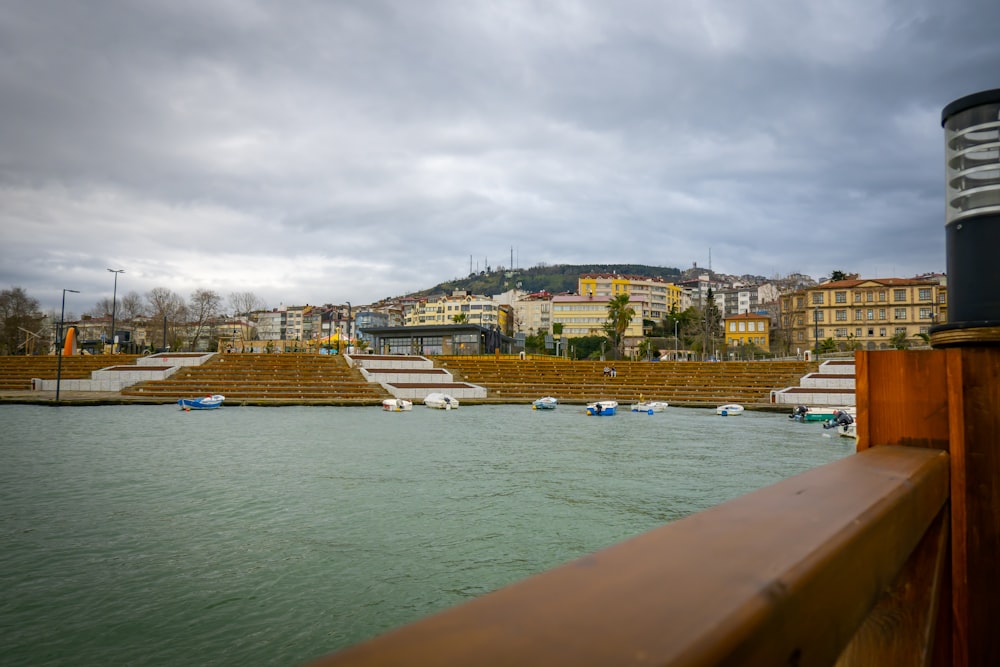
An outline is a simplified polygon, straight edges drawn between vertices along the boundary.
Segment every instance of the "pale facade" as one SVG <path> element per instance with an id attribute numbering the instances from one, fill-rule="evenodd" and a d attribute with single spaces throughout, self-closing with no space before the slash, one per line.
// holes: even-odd
<path id="1" fill-rule="evenodd" d="M 530 335 L 543 331 L 552 332 L 552 305 L 553 294 L 546 292 L 540 292 L 524 295 L 512 304 L 515 322 L 514 333 L 524 333 Z"/>
<path id="2" fill-rule="evenodd" d="M 560 295 L 552 297 L 552 323 L 562 325 L 562 338 L 569 338 L 591 336 L 606 336 L 605 327 L 608 321 L 608 307 L 611 297 L 594 297 L 579 295 Z M 630 323 L 624 334 L 625 355 L 631 355 L 643 336 L 642 319 L 637 314 Z"/>

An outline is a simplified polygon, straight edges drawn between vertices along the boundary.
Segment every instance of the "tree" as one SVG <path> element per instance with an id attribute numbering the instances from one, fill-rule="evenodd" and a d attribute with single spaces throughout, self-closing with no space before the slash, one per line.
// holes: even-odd
<path id="1" fill-rule="evenodd" d="M 165 341 L 165 345 L 176 349 L 179 345 L 180 338 L 176 328 L 186 317 L 187 306 L 181 297 L 167 288 L 157 287 L 146 293 L 145 297 L 148 304 L 148 310 L 151 320 L 151 331 L 155 331 L 155 326 L 163 322 Z M 151 336 L 155 340 L 156 336 Z"/>
<path id="2" fill-rule="evenodd" d="M 30 296 L 20 286 L 0 291 L 0 354 L 13 355 L 27 355 L 41 331 L 43 318 L 38 301 Z"/>
<path id="3" fill-rule="evenodd" d="M 831 271 L 830 280 L 832 282 L 841 281 L 847 279 L 847 274 L 842 271 L 838 270 Z"/>
<path id="4" fill-rule="evenodd" d="M 624 335 L 635 315 L 635 309 L 629 304 L 630 296 L 625 292 L 612 298 L 608 305 L 608 318 L 605 329 L 611 339 L 612 345 L 615 351 L 615 358 L 620 359 L 624 353 Z"/>
<path id="5" fill-rule="evenodd" d="M 708 289 L 704 310 L 702 314 L 703 318 L 703 341 L 702 352 L 707 355 L 713 348 L 716 340 L 721 337 L 722 331 L 722 321 L 721 314 L 715 300 L 712 289 Z"/>
<path id="6" fill-rule="evenodd" d="M 459 313 L 452 316 L 453 323 L 460 324 L 468 322 L 468 317 L 467 313 Z"/>
<path id="7" fill-rule="evenodd" d="M 192 350 L 197 350 L 199 341 L 206 327 L 214 322 L 220 314 L 222 301 L 220 296 L 212 290 L 199 289 L 192 294 L 188 305 L 189 318 L 193 320 L 194 332 L 190 344 Z"/>
<path id="8" fill-rule="evenodd" d="M 890 346 L 898 350 L 904 350 L 909 348 L 910 344 L 907 338 L 906 333 L 901 331 L 901 332 L 894 334 L 889 341 Z"/>

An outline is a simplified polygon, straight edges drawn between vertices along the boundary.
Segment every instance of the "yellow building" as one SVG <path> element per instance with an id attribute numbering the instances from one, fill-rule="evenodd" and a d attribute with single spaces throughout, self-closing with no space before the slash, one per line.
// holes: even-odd
<path id="1" fill-rule="evenodd" d="M 434 298 L 417 304 L 405 313 L 405 326 L 418 326 L 452 324 L 458 321 L 490 328 L 500 327 L 502 331 L 509 329 L 509 308 L 503 308 L 489 297 L 468 294 L 463 291 L 456 291 L 453 295 Z"/>
<path id="2" fill-rule="evenodd" d="M 578 293 L 583 296 L 590 296 L 609 299 L 622 294 L 628 294 L 636 307 L 638 318 L 657 321 L 664 320 L 673 307 L 680 312 L 681 306 L 682 288 L 661 278 L 653 278 L 644 276 L 620 274 L 582 274 L 578 280 Z M 643 305 L 640 313 L 639 303 Z"/>
<path id="3" fill-rule="evenodd" d="M 933 324 L 947 321 L 947 286 L 943 275 L 929 279 L 903 279 L 899 278 L 857 279 L 829 282 L 781 296 L 780 325 L 792 351 L 813 349 L 823 340 L 832 339 L 840 349 L 889 349 L 895 336 L 901 336 L 911 343 L 919 341 L 919 334 L 926 334 Z"/>
<path id="4" fill-rule="evenodd" d="M 606 335 L 605 326 L 608 322 L 608 307 L 612 297 L 594 297 L 578 295 L 558 295 L 552 297 L 552 323 L 562 325 L 561 338 L 568 338 Z M 630 356 L 643 338 L 642 319 L 637 312 L 631 321 L 623 337 L 626 356 Z"/>
<path id="5" fill-rule="evenodd" d="M 725 332 L 724 334 L 727 351 L 738 353 L 740 348 L 752 345 L 765 351 L 770 350 L 770 316 L 751 313 L 745 313 L 724 317 L 724 323 Z"/>

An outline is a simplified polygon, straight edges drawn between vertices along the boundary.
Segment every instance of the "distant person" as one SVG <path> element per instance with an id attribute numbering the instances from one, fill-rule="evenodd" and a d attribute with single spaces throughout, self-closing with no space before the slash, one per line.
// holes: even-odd
<path id="1" fill-rule="evenodd" d="M 610 377 L 611 375 L 611 369 L 609 366 L 605 366 L 603 370 L 603 373 L 604 377 Z"/>
<path id="2" fill-rule="evenodd" d="M 616 367 L 612 365 L 610 371 L 610 375 L 613 379 L 617 376 L 617 372 Z"/>

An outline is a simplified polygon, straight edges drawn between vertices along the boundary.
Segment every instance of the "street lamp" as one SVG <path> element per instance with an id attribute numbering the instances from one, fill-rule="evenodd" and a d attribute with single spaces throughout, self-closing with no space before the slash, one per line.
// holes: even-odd
<path id="1" fill-rule="evenodd" d="M 107 270 L 115 274 L 114 281 L 112 312 L 111 337 L 112 353 L 115 353 L 116 349 L 115 321 L 116 309 L 116 294 L 118 274 L 126 272 L 122 269 L 116 270 L 108 268 Z"/>
<path id="2" fill-rule="evenodd" d="M 818 347 L 819 345 L 819 335 L 818 330 L 819 318 L 820 310 L 818 305 L 814 309 L 814 337 L 815 343 L 814 354 L 818 361 L 819 353 Z"/>
<path id="3" fill-rule="evenodd" d="M 57 361 L 57 375 L 56 400 L 58 403 L 60 396 L 61 374 L 61 363 L 64 350 L 62 349 L 63 345 L 64 318 L 65 308 L 65 296 L 67 292 L 76 293 L 80 291 L 64 288 L 62 291 L 62 303 L 57 345 L 57 352 L 58 356 Z"/>
<path id="4" fill-rule="evenodd" d="M 675 356 L 674 360 L 678 362 L 678 321 L 679 320 L 675 319 L 674 327 L 675 335 Z"/>
<path id="5" fill-rule="evenodd" d="M 352 340 L 353 326 L 352 307 L 350 301 L 346 301 L 348 308 L 347 338 L 347 352 L 352 354 Z"/>

